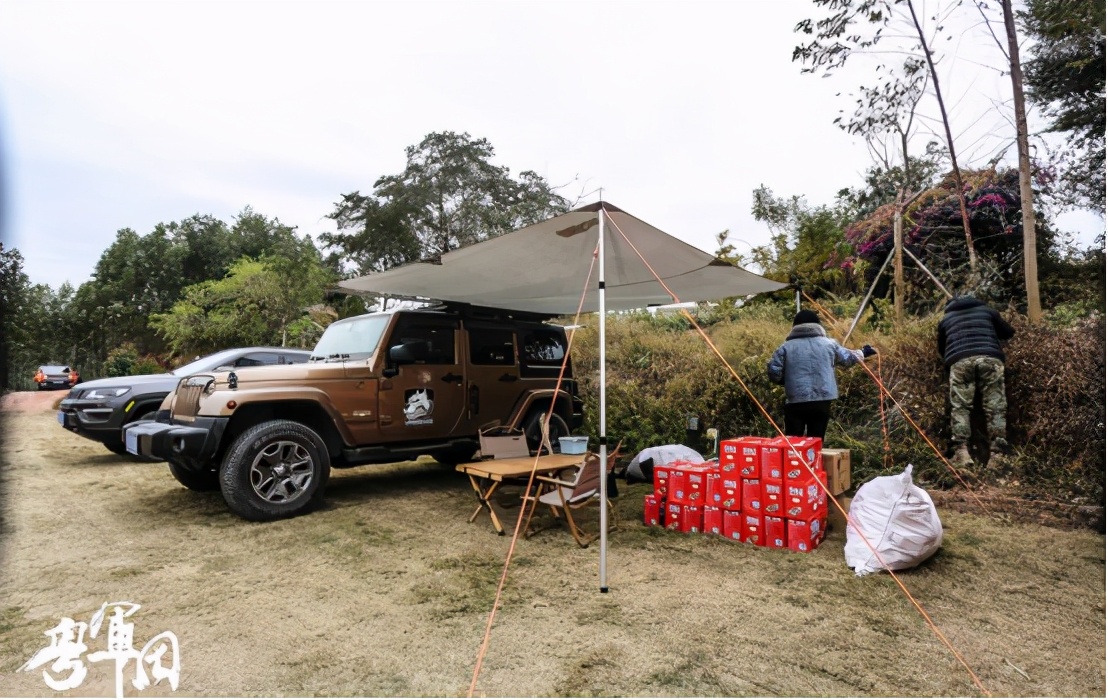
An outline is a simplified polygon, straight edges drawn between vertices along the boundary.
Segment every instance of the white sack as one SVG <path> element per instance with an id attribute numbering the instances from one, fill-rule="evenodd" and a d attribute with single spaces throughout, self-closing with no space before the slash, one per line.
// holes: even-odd
<path id="1" fill-rule="evenodd" d="M 653 466 L 667 465 L 682 460 L 694 463 L 701 463 L 705 460 L 700 453 L 684 445 L 675 444 L 649 447 L 642 450 L 634 457 L 627 467 L 626 476 L 630 482 L 635 481 L 653 482 L 652 472 Z M 652 459 L 651 466 L 644 469 L 643 464 Z"/>
<path id="2" fill-rule="evenodd" d="M 941 546 L 943 533 L 941 522 L 931 498 L 926 491 L 911 482 L 912 467 L 910 463 L 901 475 L 876 477 L 860 487 L 851 502 L 844 551 L 847 564 L 860 576 L 887 568 L 895 571 L 914 567 L 931 557 Z M 880 561 L 863 538 L 880 554 Z"/>

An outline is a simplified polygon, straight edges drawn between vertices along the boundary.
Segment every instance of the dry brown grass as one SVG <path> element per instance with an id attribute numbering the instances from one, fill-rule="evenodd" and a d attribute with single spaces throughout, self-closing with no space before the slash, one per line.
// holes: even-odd
<path id="1" fill-rule="evenodd" d="M 0 585 L 0 690 L 4 696 L 52 695 L 38 674 L 15 671 L 47 642 L 43 635 L 62 615 L 86 620 L 105 601 L 125 599 L 144 605 L 134 618 L 136 641 L 170 629 L 182 640 L 182 696 L 462 696 L 467 691 L 509 539 L 497 537 L 485 519 L 466 523 L 474 499 L 462 477 L 429 461 L 334 473 L 323 511 L 269 525 L 247 523 L 229 514 L 218 494 L 194 494 L 177 485 L 163 465 L 130 462 L 60 429 L 44 404 L 31 414 L 3 413 L 4 541 Z M 598 548 L 578 549 L 567 533 L 553 528 L 519 544 L 477 689 L 485 696 L 978 696 L 968 674 L 934 636 L 887 575 L 856 578 L 843 562 L 841 531 L 808 556 L 643 527 L 638 522 L 644 485 L 621 485 L 620 526 L 609 538 L 607 595 L 598 591 Z M 902 576 L 906 584 L 994 696 L 1105 696 L 1105 539 L 1089 531 L 1064 531 L 944 510 L 945 546 L 930 562 Z M 110 666 L 99 663 L 79 690 L 81 695 L 111 696 Z M 170 695 L 164 684 L 140 695 Z"/>

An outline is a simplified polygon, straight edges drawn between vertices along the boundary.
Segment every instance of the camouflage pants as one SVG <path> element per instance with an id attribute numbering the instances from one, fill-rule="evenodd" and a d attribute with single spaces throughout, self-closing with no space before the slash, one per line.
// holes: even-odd
<path id="1" fill-rule="evenodd" d="M 949 384 L 951 407 L 951 424 L 952 442 L 955 447 L 967 445 L 971 434 L 970 415 L 976 392 L 980 392 L 987 423 L 988 436 L 991 446 L 1006 449 L 1006 412 L 1007 408 L 1004 379 L 1004 364 L 1000 359 L 986 356 L 974 356 L 957 361 L 951 366 Z"/>

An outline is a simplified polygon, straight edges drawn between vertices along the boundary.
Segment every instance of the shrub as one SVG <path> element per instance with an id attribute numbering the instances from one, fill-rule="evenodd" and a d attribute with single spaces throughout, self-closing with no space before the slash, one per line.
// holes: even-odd
<path id="1" fill-rule="evenodd" d="M 152 355 L 146 355 L 141 357 L 132 364 L 129 374 L 134 375 L 159 374 L 164 373 L 167 371 L 158 358 Z"/>
<path id="2" fill-rule="evenodd" d="M 138 353 L 134 344 L 130 342 L 126 342 L 107 353 L 109 354 L 103 368 L 103 374 L 107 377 L 116 377 L 127 376 L 133 374 L 132 367 L 138 359 Z"/>

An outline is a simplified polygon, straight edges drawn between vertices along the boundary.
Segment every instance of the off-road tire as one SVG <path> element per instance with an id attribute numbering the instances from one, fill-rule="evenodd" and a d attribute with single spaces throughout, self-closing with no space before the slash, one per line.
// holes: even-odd
<path id="1" fill-rule="evenodd" d="M 290 517 L 301 514 L 321 502 L 330 470 L 329 454 L 321 438 L 305 425 L 290 420 L 272 420 L 253 426 L 238 436 L 227 451 L 219 472 L 220 487 L 225 500 L 232 511 L 247 520 L 264 521 Z"/>
<path id="2" fill-rule="evenodd" d="M 446 467 L 453 468 L 460 464 L 471 461 L 477 450 L 475 449 L 461 449 L 457 450 L 439 452 L 432 455 L 436 462 Z"/>
<path id="3" fill-rule="evenodd" d="M 542 436 L 541 423 L 546 412 L 536 409 L 529 413 L 523 423 L 523 430 L 529 448 L 532 452 L 539 450 Z M 568 437 L 570 433 L 567 423 L 559 414 L 555 413 L 550 417 L 549 436 L 551 446 L 555 452 L 560 452 L 559 437 Z"/>
<path id="4" fill-rule="evenodd" d="M 117 455 L 124 456 L 130 456 L 130 454 L 127 450 L 124 442 L 120 439 L 119 439 L 102 442 L 108 450 Z"/>
<path id="5" fill-rule="evenodd" d="M 173 461 L 169 461 L 168 465 L 171 473 L 178 482 L 190 490 L 200 492 L 209 492 L 219 490 L 220 486 L 219 476 L 216 470 L 210 468 L 200 471 L 189 469 Z"/>

